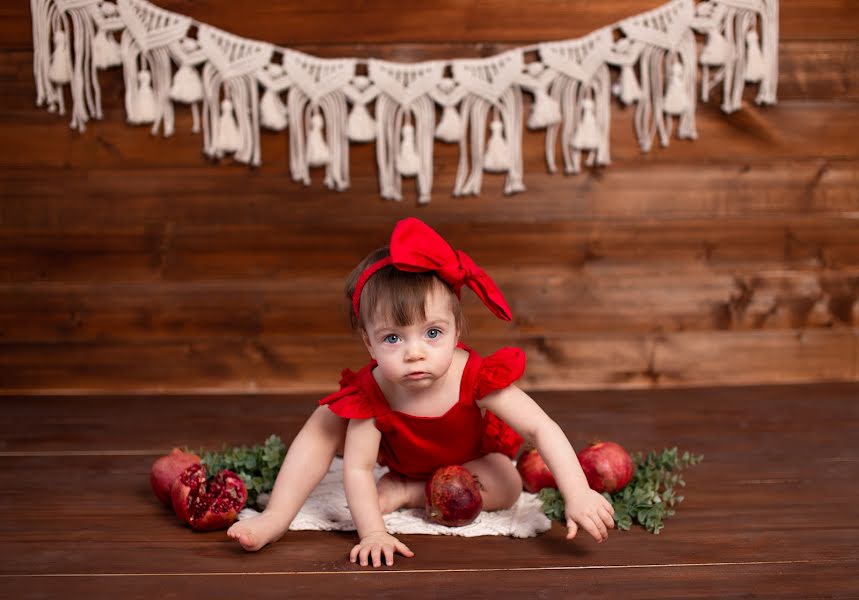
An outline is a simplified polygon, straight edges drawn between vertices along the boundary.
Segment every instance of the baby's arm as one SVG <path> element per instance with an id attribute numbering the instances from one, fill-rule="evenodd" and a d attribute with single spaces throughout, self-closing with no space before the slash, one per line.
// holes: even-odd
<path id="1" fill-rule="evenodd" d="M 565 500 L 568 532 L 567 539 L 573 539 L 580 525 L 600 543 L 607 538 L 607 529 L 614 527 L 613 508 L 605 498 L 590 488 L 573 449 L 562 429 L 526 393 L 512 385 L 491 394 L 478 401 L 479 405 L 493 412 L 526 439 L 535 445 L 552 473 Z"/>
<path id="2" fill-rule="evenodd" d="M 368 556 L 372 556 L 373 567 L 381 566 L 381 556 L 383 552 L 388 566 L 393 564 L 395 550 L 408 557 L 414 556 L 412 552 L 406 545 L 387 533 L 381 512 L 373 470 L 378 454 L 381 433 L 376 429 L 374 419 L 351 419 L 348 426 L 344 453 L 344 483 L 348 504 L 361 541 L 351 550 L 350 559 L 352 563 L 360 558 L 360 564 L 365 567 L 368 563 Z"/>

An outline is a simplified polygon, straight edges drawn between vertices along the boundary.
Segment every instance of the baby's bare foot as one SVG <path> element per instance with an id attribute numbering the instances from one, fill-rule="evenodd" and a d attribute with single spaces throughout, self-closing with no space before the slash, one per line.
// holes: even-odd
<path id="1" fill-rule="evenodd" d="M 377 482 L 377 489 L 380 507 L 382 514 L 387 514 L 405 507 L 423 507 L 423 483 L 416 481 L 408 481 L 400 476 L 387 473 Z"/>
<path id="2" fill-rule="evenodd" d="M 228 529 L 227 534 L 230 538 L 237 540 L 246 551 L 256 551 L 268 544 L 281 538 L 288 529 L 278 517 L 270 513 L 263 512 L 261 515 L 236 522 Z"/>

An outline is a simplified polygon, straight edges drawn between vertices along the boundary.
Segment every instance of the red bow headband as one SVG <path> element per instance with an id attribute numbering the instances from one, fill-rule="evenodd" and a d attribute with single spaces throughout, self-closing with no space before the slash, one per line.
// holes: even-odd
<path id="1" fill-rule="evenodd" d="M 398 222 L 392 234 L 390 244 L 390 255 L 368 266 L 359 277 L 352 298 L 352 305 L 355 316 L 359 316 L 359 303 L 362 289 L 371 276 L 385 266 L 392 265 L 401 271 L 414 272 L 434 271 L 438 277 L 451 286 L 459 298 L 462 286 L 467 285 L 498 318 L 508 321 L 512 320 L 512 314 L 501 292 L 488 275 L 464 252 L 453 249 L 438 233 L 417 218 L 407 218 Z"/>

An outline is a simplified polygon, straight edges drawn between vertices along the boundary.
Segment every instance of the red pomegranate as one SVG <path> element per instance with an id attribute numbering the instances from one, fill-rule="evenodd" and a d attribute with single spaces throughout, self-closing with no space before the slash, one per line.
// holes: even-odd
<path id="1" fill-rule="evenodd" d="M 224 528 L 234 522 L 247 499 L 247 491 L 243 482 L 237 474 L 228 470 L 223 470 L 207 480 L 205 468 L 202 464 L 195 464 L 187 468 L 174 483 L 172 490 L 172 502 L 174 510 L 179 518 L 189 524 L 194 529 L 200 531 L 210 531 Z"/>
<path id="2" fill-rule="evenodd" d="M 633 463 L 629 454 L 619 445 L 613 442 L 595 442 L 577 454 L 578 458 L 591 488 L 595 491 L 613 493 L 625 487 L 631 481 L 634 471 Z"/>
<path id="3" fill-rule="evenodd" d="M 517 469 L 522 479 L 524 489 L 531 493 L 536 493 L 545 488 L 558 488 L 557 484 L 553 476 L 548 467 L 536 449 L 531 449 L 522 454 L 516 464 Z"/>
<path id="4" fill-rule="evenodd" d="M 480 484 L 468 470 L 460 466 L 446 466 L 436 470 L 428 481 L 425 488 L 426 504 L 426 511 L 432 521 L 447 526 L 461 526 L 472 522 L 478 515 L 482 509 L 483 503 Z"/>
<path id="5" fill-rule="evenodd" d="M 190 466 L 201 462 L 201 458 L 194 454 L 184 452 L 178 448 L 173 448 L 170 454 L 162 456 L 155 460 L 151 468 L 150 477 L 150 484 L 156 496 L 167 507 L 171 507 L 171 491 L 173 484 L 182 472 Z"/>

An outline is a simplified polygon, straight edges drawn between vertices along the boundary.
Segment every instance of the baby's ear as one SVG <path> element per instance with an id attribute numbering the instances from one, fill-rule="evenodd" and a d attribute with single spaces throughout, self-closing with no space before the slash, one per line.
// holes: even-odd
<path id="1" fill-rule="evenodd" d="M 362 328 L 361 331 L 362 340 L 365 345 L 371 358 L 375 361 L 374 351 L 370 343 L 370 339 L 365 329 Z"/>

